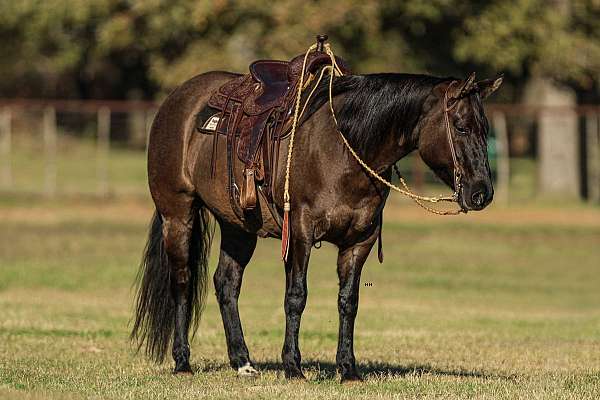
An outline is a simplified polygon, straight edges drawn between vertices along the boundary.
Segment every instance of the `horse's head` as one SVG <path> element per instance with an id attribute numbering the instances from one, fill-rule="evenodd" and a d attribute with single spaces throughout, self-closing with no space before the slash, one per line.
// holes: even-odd
<path id="1" fill-rule="evenodd" d="M 481 101 L 495 91 L 502 84 L 502 77 L 492 80 L 476 81 L 473 73 L 468 79 L 447 81 L 437 85 L 424 105 L 424 115 L 420 131 L 418 149 L 423 160 L 439 177 L 455 191 L 459 204 L 463 210 L 482 210 L 492 201 L 493 195 L 492 178 L 487 153 L 487 136 L 489 127 Z"/>

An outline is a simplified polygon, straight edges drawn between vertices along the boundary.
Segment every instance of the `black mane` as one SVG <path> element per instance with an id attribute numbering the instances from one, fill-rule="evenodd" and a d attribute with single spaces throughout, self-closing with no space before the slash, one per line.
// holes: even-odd
<path id="1" fill-rule="evenodd" d="M 346 93 L 342 107 L 335 110 L 340 130 L 355 150 L 362 155 L 379 148 L 385 138 L 385 134 L 395 129 L 403 134 L 411 134 L 421 114 L 423 103 L 435 86 L 453 78 L 441 78 L 423 75 L 392 73 L 382 73 L 363 75 L 350 75 L 334 78 L 333 91 L 333 96 Z M 304 118 L 308 118 L 329 100 L 329 80 L 326 76 L 315 91 Z"/>

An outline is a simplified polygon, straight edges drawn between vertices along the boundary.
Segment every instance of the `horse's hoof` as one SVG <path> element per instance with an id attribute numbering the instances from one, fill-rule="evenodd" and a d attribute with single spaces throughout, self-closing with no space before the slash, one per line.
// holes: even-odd
<path id="1" fill-rule="evenodd" d="M 241 377 L 247 378 L 248 377 L 255 377 L 259 375 L 259 372 L 248 362 L 243 366 L 238 368 L 238 376 Z"/>
<path id="2" fill-rule="evenodd" d="M 195 375 L 194 374 L 189 364 L 190 363 L 184 363 L 186 364 L 176 366 L 173 372 L 174 375 L 189 376 Z"/>
<path id="3" fill-rule="evenodd" d="M 363 382 L 363 378 L 357 373 L 352 373 L 354 374 L 348 374 L 341 377 L 341 383 L 344 384 L 354 384 Z"/>
<path id="4" fill-rule="evenodd" d="M 293 369 L 285 370 L 285 375 L 286 379 L 295 380 L 306 380 L 306 378 L 302 372 L 299 368 L 291 368 Z"/>

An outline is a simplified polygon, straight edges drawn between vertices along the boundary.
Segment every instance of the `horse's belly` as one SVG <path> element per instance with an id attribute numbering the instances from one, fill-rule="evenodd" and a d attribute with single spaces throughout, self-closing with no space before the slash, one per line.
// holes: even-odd
<path id="1" fill-rule="evenodd" d="M 228 186 L 228 168 L 226 148 L 226 137 L 220 135 L 216 138 L 217 142 L 217 150 L 213 156 L 213 147 L 215 136 L 194 132 L 189 148 L 190 158 L 194 159 L 191 169 L 192 179 L 198 195 L 211 212 L 221 220 L 230 224 L 238 226 L 248 232 L 255 233 L 262 237 L 281 237 L 281 230 L 274 220 L 262 195 L 257 193 L 258 200 L 256 208 L 251 214 L 247 214 L 247 219 L 242 223 L 232 208 Z M 235 182 L 241 182 L 243 166 L 234 154 L 234 164 L 233 173 L 235 177 Z M 213 161 L 215 169 L 214 177 L 211 173 Z"/>

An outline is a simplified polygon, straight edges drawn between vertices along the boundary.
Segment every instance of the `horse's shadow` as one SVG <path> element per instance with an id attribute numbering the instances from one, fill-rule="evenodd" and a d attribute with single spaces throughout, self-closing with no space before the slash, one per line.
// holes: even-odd
<path id="1" fill-rule="evenodd" d="M 435 367 L 428 365 L 400 365 L 382 362 L 369 362 L 357 364 L 357 368 L 364 378 L 401 378 L 410 375 L 414 375 L 419 376 L 423 375 L 448 376 L 469 378 L 513 380 L 514 376 L 459 369 L 446 369 Z M 337 378 L 337 374 L 336 365 L 331 362 L 316 360 L 310 360 L 302 363 L 303 370 L 316 372 L 316 376 L 312 380 L 320 381 L 325 380 L 332 380 Z M 274 372 L 278 375 L 283 375 L 283 366 L 282 362 L 266 361 L 254 363 L 256 368 L 260 371 Z M 202 366 L 198 366 L 197 372 L 209 372 L 220 371 L 231 368 L 228 364 L 212 361 L 205 360 Z"/>

